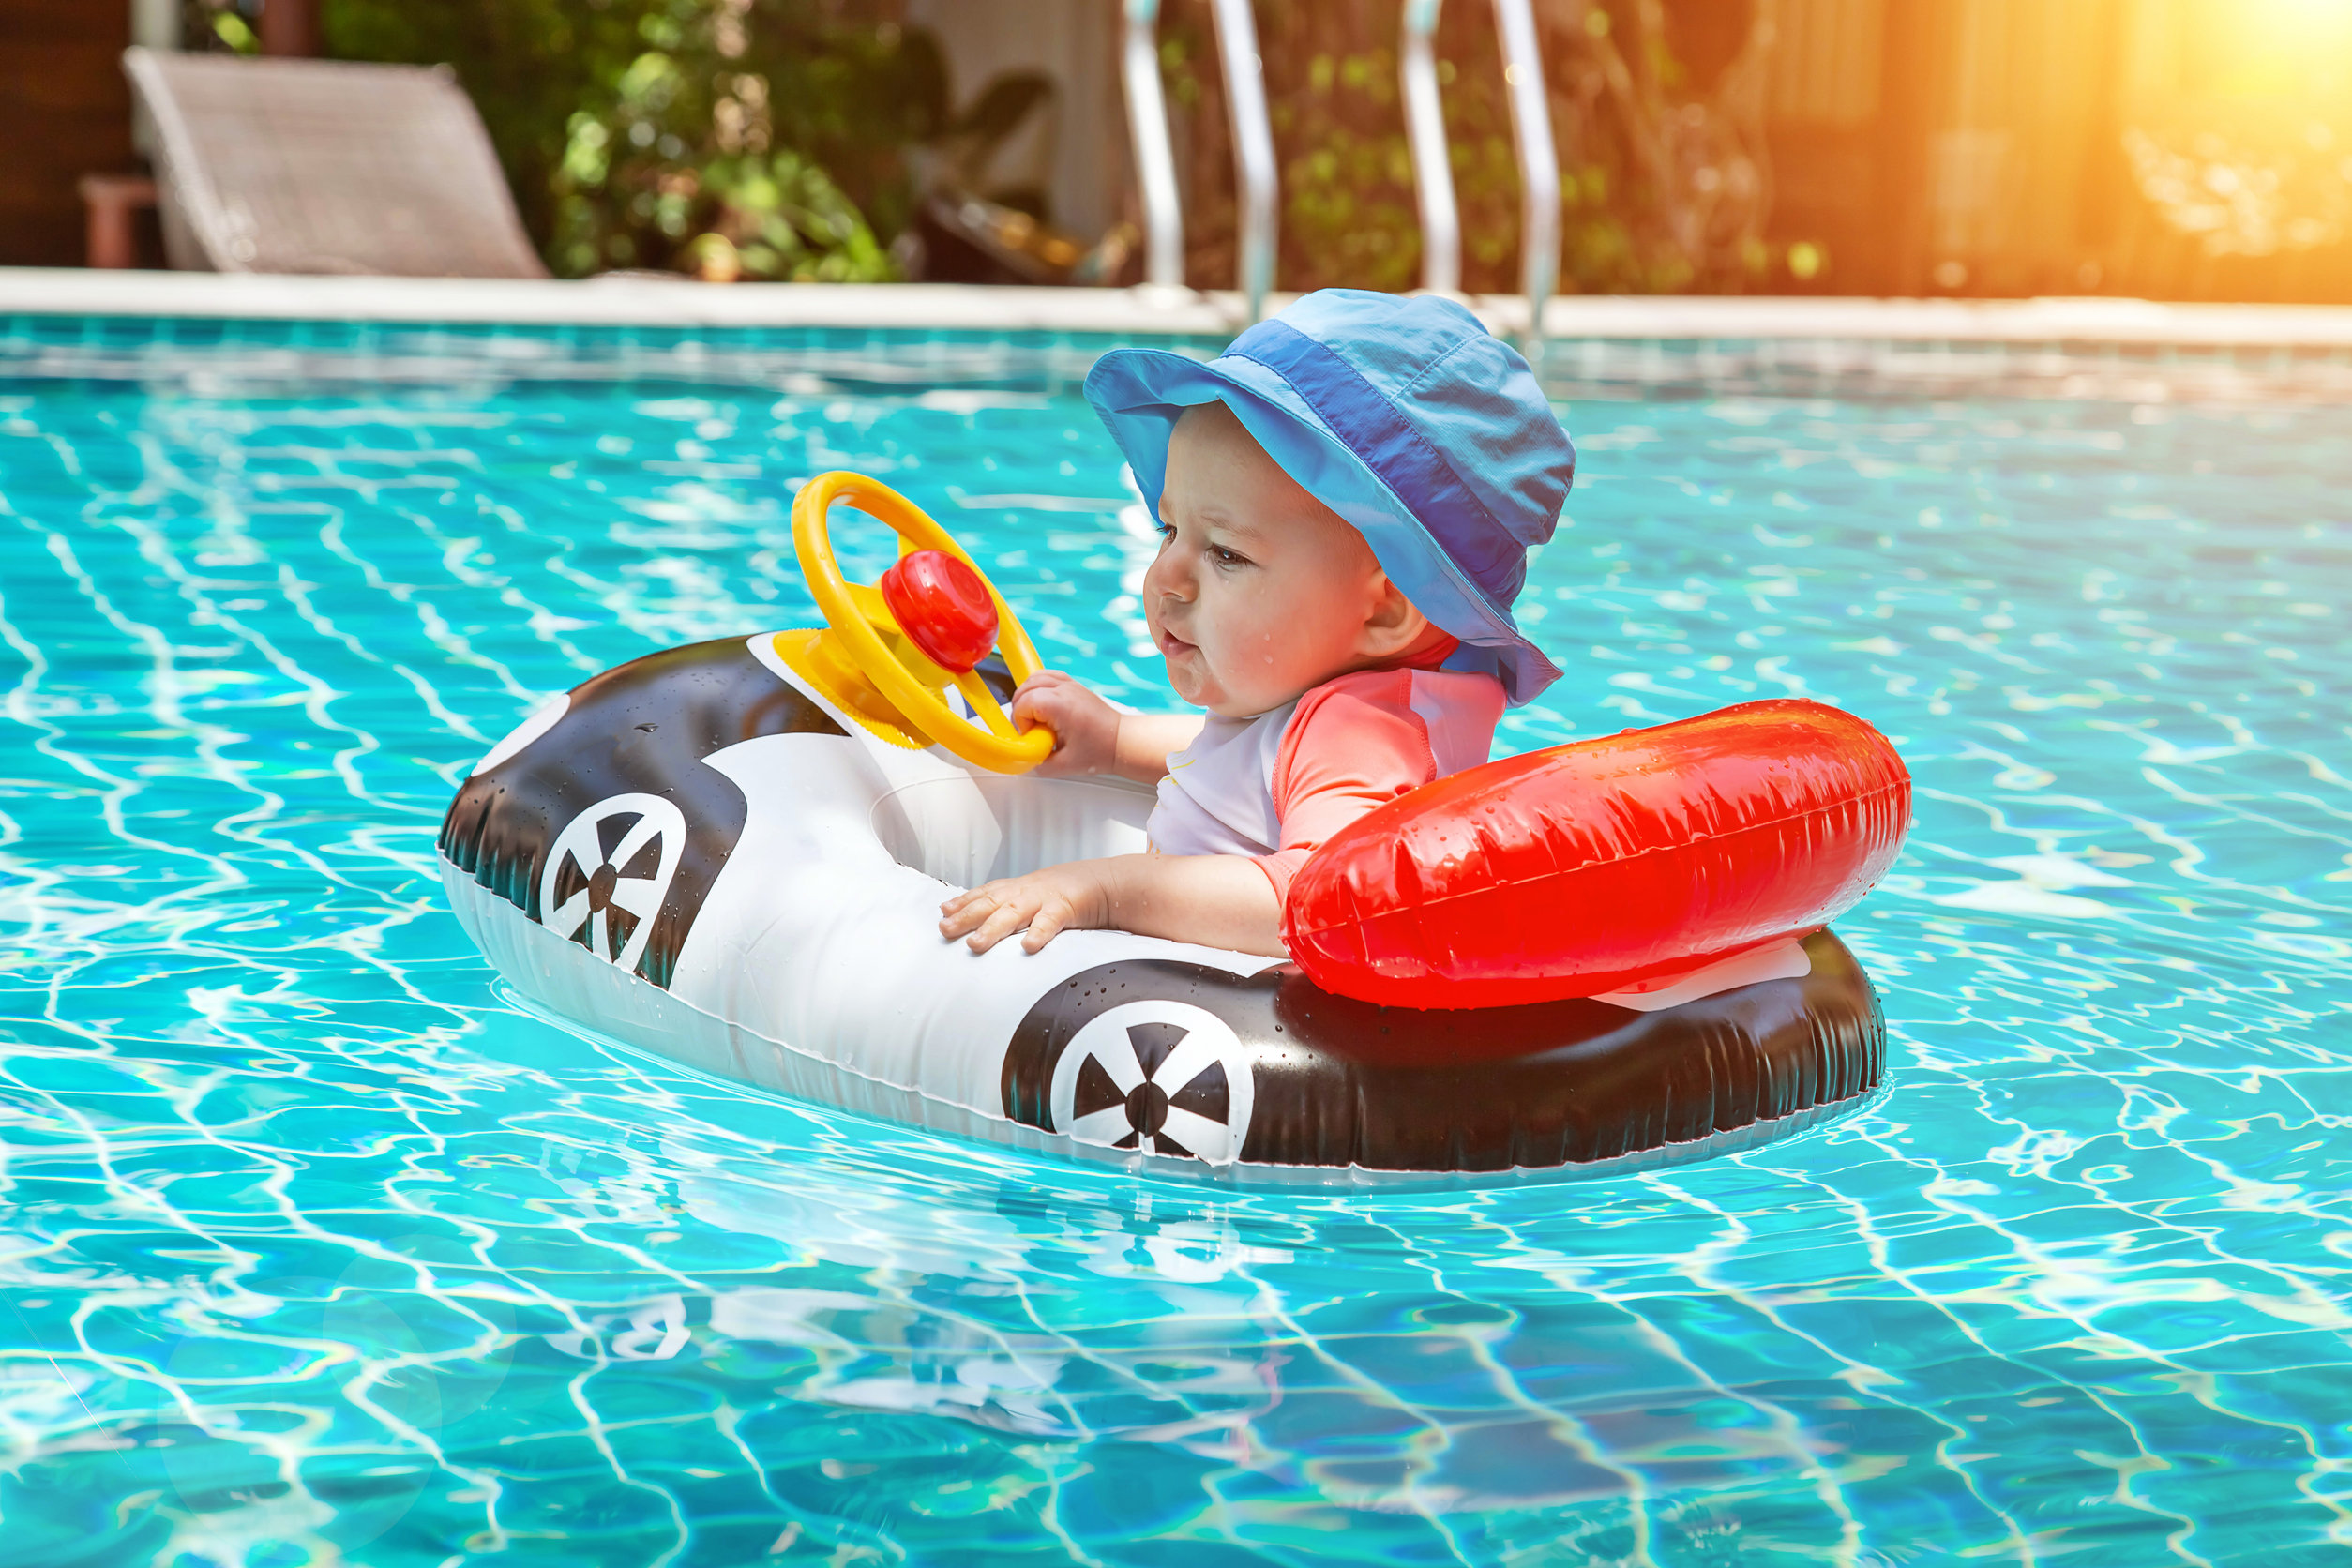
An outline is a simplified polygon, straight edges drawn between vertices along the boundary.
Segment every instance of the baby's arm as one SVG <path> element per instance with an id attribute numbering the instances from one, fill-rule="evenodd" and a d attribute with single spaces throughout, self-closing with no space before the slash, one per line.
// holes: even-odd
<path id="1" fill-rule="evenodd" d="M 1024 950 L 1035 954 L 1063 930 L 1107 927 L 1270 956 L 1280 956 L 1280 904 L 1267 877 L 1247 857 L 1138 854 L 1068 863 L 959 894 L 942 904 L 942 936 L 963 939 L 975 953 L 988 951 L 1011 933 L 1026 929 Z M 1143 783 L 1154 783 L 1166 773 L 1168 754 L 1192 744 L 1205 722 L 1205 716 L 1123 714 L 1067 674 L 1048 670 L 1028 680 L 1016 694 L 1011 714 L 1018 725 L 1045 722 L 1057 732 L 1057 749 L 1036 771 L 1046 776 L 1112 775 Z"/>
<path id="2" fill-rule="evenodd" d="M 1143 783 L 1155 783 L 1166 772 L 1167 755 L 1192 743 L 1205 723 L 1205 715 L 1148 715 L 1122 713 L 1063 671 L 1045 671 L 1028 680 L 1016 692 L 1011 712 L 1016 725 L 1024 728 L 1042 721 L 1057 734 L 1057 748 L 1036 771 L 1046 776 L 1112 775 Z"/>
<path id="3" fill-rule="evenodd" d="M 951 940 L 963 936 L 973 952 L 985 952 L 1014 931 L 1028 930 L 1021 945 L 1033 955 L 1063 929 L 1109 928 L 1272 957 L 1284 956 L 1280 936 L 1281 905 L 1267 875 L 1247 856 L 1138 854 L 1063 864 L 1018 878 L 999 880 L 956 897 L 942 905 L 942 935 Z"/>

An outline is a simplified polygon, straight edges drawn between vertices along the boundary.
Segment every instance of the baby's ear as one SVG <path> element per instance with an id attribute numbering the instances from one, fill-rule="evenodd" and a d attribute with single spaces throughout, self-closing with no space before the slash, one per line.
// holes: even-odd
<path id="1" fill-rule="evenodd" d="M 1364 623 L 1363 654 L 1375 658 L 1388 658 L 1403 652 L 1422 638 L 1430 625 L 1425 616 L 1384 573 L 1375 572 L 1372 584 L 1373 600 Z"/>

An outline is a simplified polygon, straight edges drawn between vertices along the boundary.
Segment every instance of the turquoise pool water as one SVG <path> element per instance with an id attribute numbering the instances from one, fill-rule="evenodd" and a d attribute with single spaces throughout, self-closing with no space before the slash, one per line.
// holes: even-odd
<path id="1" fill-rule="evenodd" d="M 1841 927 L 1880 981 L 1893 1045 L 1890 1091 L 1854 1115 L 1763 1150 L 1666 1170 L 1551 1186 L 1337 1196 L 1129 1180 L 761 1098 L 582 1041 L 508 1007 L 439 898 L 432 832 L 460 776 L 538 697 L 652 647 L 807 619 L 785 520 L 795 481 L 837 465 L 884 475 L 970 540 L 1052 657 L 1133 701 L 1159 693 L 1131 592 L 1147 550 L 1107 440 L 1067 384 L 1087 345 L 782 344 L 705 380 L 614 381 L 628 350 L 493 334 L 444 360 L 364 364 L 383 344 L 329 327 L 251 353 L 98 324 L 0 355 L 0 1560 L 30 1565 L 976 1563 L 1229 1564 L 2339 1564 L 2352 1560 L 2352 787 L 2346 714 L 2352 408 L 2244 402 L 1696 397 L 1570 406 L 1585 462 L 1568 528 L 1537 563 L 1528 614 L 1570 675 L 1504 737 L 1518 747 L 1790 691 L 1847 703 L 1898 738 L 1917 775 L 1919 823 L 1896 875 Z"/>

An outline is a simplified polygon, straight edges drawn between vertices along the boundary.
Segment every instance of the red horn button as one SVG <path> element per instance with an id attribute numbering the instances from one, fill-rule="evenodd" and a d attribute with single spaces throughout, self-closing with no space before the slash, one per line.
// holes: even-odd
<path id="1" fill-rule="evenodd" d="M 958 674 L 970 672 L 996 644 L 1000 623 L 992 595 L 978 571 L 942 550 L 927 549 L 908 553 L 881 576 L 879 589 L 904 635 L 927 656 L 944 669 Z"/>

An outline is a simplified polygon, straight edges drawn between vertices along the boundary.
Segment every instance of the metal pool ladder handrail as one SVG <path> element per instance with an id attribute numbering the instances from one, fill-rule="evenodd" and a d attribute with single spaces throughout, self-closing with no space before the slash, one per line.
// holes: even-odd
<path id="1" fill-rule="evenodd" d="M 1153 286 L 1183 287 L 1184 249 L 1181 204 L 1159 68 L 1155 29 L 1160 0 L 1124 0 L 1125 34 L 1123 59 L 1123 85 L 1142 200 L 1147 240 L 1145 279 Z"/>
<path id="2" fill-rule="evenodd" d="M 1275 271 L 1278 172 L 1250 0 L 1215 0 L 1214 8 L 1234 146 L 1239 212 L 1237 286 L 1246 297 L 1250 321 L 1259 319 Z M 1184 283 L 1183 218 L 1155 42 L 1159 0 L 1124 0 L 1125 34 L 1123 53 L 1123 77 L 1147 227 L 1147 282 L 1174 288 Z"/>
<path id="3" fill-rule="evenodd" d="M 1541 353 L 1544 308 L 1557 282 L 1560 230 L 1560 176 L 1550 120 L 1539 42 L 1530 0 L 1494 0 L 1497 23 L 1501 43 L 1523 190 L 1522 242 L 1522 283 L 1530 312 L 1526 343 L 1530 354 Z"/>
<path id="4" fill-rule="evenodd" d="M 1521 279 L 1529 308 L 1528 346 L 1540 350 L 1545 303 L 1556 287 L 1560 233 L 1560 174 L 1550 123 L 1539 43 L 1530 0 L 1493 0 L 1523 191 Z M 1424 287 L 1438 292 L 1455 292 L 1459 285 L 1459 219 L 1450 170 L 1432 43 L 1440 0 L 1405 0 L 1400 71 L 1424 231 Z"/>
<path id="5" fill-rule="evenodd" d="M 1277 190 L 1276 164 L 1251 0 L 1215 0 L 1214 8 L 1234 147 L 1240 214 L 1238 243 L 1238 286 L 1247 299 L 1249 320 L 1259 320 L 1274 271 Z"/>
<path id="6" fill-rule="evenodd" d="M 1452 176 L 1432 41 L 1441 0 L 1404 0 L 1399 69 L 1423 233 L 1423 288 L 1435 293 L 1457 293 L 1460 279 L 1460 241 L 1458 209 Z"/>

